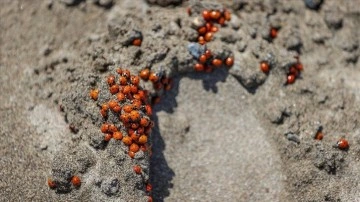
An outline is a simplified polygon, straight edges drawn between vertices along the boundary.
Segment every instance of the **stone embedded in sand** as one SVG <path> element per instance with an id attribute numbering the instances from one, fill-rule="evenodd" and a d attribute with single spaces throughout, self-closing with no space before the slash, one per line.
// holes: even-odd
<path id="1" fill-rule="evenodd" d="M 113 0 L 91 0 L 92 2 L 100 6 L 105 7 L 109 7 L 113 5 Z"/>
<path id="2" fill-rule="evenodd" d="M 323 0 L 304 0 L 305 5 L 309 8 L 312 9 L 316 10 L 317 9 L 320 7 L 323 2 Z"/>
<path id="3" fill-rule="evenodd" d="M 200 55 L 204 54 L 206 49 L 206 46 L 198 44 L 199 43 L 189 43 L 187 47 L 189 52 L 193 57 L 197 59 L 198 57 L 199 59 Z"/>
<path id="4" fill-rule="evenodd" d="M 148 3 L 152 4 L 156 4 L 162 6 L 177 5 L 181 4 L 182 2 L 182 0 L 147 0 Z"/>
<path id="5" fill-rule="evenodd" d="M 107 179 L 103 181 L 102 180 L 101 187 L 101 191 L 107 195 L 109 196 L 114 195 L 118 193 L 120 188 L 119 180 L 115 178 L 113 179 Z"/>
<path id="6" fill-rule="evenodd" d="M 60 2 L 66 4 L 64 5 L 70 6 L 75 5 L 81 2 L 82 1 L 84 0 L 59 0 Z"/>

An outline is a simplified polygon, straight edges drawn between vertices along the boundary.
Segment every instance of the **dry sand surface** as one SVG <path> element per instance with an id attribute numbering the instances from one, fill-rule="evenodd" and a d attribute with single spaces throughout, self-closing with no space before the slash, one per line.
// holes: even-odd
<path id="1" fill-rule="evenodd" d="M 360 28 L 360 0 L 343 1 L 327 0 L 246 0 L 192 1 L 170 0 L 1 0 L 0 5 L 0 129 L 0 201 L 148 201 L 150 196 L 155 201 L 360 201 Z M 121 141 L 112 139 L 107 143 L 99 128 L 104 122 L 114 122 L 119 129 L 125 126 L 113 112 L 104 120 L 99 113 L 100 105 L 115 97 L 108 92 L 107 75 L 116 74 L 117 67 L 128 68 L 133 76 L 146 67 L 174 80 L 171 91 L 155 91 L 150 82 L 141 81 L 140 86 L 148 90 L 151 96 L 161 95 L 160 103 L 154 105 L 152 119 L 155 125 L 150 136 L 151 149 L 137 152 L 133 159 L 128 156 L 129 148 Z M 204 46 L 198 45 L 197 25 L 203 23 L 201 12 L 205 9 L 225 9 L 231 12 L 231 20 L 225 23 Z M 234 56 L 234 65 L 230 68 L 223 66 L 210 73 L 195 72 L 193 68 L 206 46 L 215 56 L 224 59 Z M 297 55 L 304 68 L 293 84 L 286 85 L 289 68 L 297 64 Z M 93 101 L 89 95 L 90 89 L 100 89 L 99 100 Z M 347 149 L 341 150 L 337 142 L 344 137 L 351 146 Z M 264 60 L 271 66 L 267 75 L 259 69 Z M 74 175 L 81 178 L 81 187 L 74 186 L 70 181 Z M 141 46 L 130 45 L 135 38 L 142 38 Z M 277 30 L 276 39 L 269 36 L 270 27 Z M 324 135 L 323 140 L 316 140 L 315 136 L 320 130 Z M 141 166 L 141 174 L 136 174 L 132 168 L 136 165 Z M 57 185 L 54 189 L 48 188 L 48 178 Z M 152 192 L 146 190 L 147 183 L 153 186 Z"/>

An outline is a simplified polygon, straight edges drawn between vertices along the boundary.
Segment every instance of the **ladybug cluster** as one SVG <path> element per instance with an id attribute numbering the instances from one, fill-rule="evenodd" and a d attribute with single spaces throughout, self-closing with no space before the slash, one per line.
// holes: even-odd
<path id="1" fill-rule="evenodd" d="M 349 143 L 346 139 L 342 137 L 342 138 L 339 139 L 334 146 L 335 147 L 341 150 L 345 150 L 345 151 L 349 149 Z M 322 129 L 321 129 L 317 131 L 314 137 L 315 140 L 317 140 L 321 141 L 324 137 L 324 132 L 323 134 Z"/>
<path id="2" fill-rule="evenodd" d="M 150 71 L 150 69 L 146 68 L 142 70 L 141 70 L 139 74 L 140 78 L 144 80 L 145 81 L 149 81 L 153 83 L 153 87 L 157 92 L 161 92 L 162 90 L 169 91 L 172 87 L 173 81 L 171 78 L 164 76 L 166 75 L 162 72 L 158 72 L 158 73 Z M 152 96 L 151 102 L 152 104 L 156 104 L 160 102 L 160 97 L 156 95 L 154 96 Z"/>
<path id="3" fill-rule="evenodd" d="M 103 134 L 104 132 L 104 141 L 110 141 L 112 138 L 123 142 L 129 149 L 128 154 L 132 159 L 139 150 L 147 151 L 147 144 L 149 135 L 154 124 L 150 119 L 152 112 L 152 108 L 148 101 L 147 91 L 143 90 L 139 87 L 140 80 L 139 76 L 131 75 L 129 70 L 118 68 L 116 71 L 118 75 L 109 75 L 107 78 L 107 83 L 109 87 L 109 91 L 113 95 L 113 99 L 101 105 L 100 113 L 105 120 L 107 119 L 109 113 L 113 113 L 121 121 L 122 125 L 116 125 L 112 123 L 103 123 L 100 129 Z M 90 95 L 91 96 L 91 90 Z"/>
<path id="4" fill-rule="evenodd" d="M 76 176 L 72 176 L 70 179 L 71 182 L 74 187 L 80 187 L 81 183 L 81 181 L 80 177 Z M 56 182 L 49 178 L 48 178 L 47 182 L 49 187 L 52 189 L 55 189 L 57 186 Z"/>
<path id="5" fill-rule="evenodd" d="M 300 75 L 301 71 L 303 71 L 303 66 L 299 59 L 299 57 L 296 57 L 297 61 L 295 64 L 290 67 L 289 67 L 287 75 L 287 79 L 286 84 L 293 84 L 295 81 Z"/>
<path id="6" fill-rule="evenodd" d="M 199 34 L 198 39 L 198 44 L 199 42 L 202 46 L 203 45 L 207 42 L 211 41 L 213 37 L 213 34 L 217 32 L 220 29 L 215 25 L 213 24 L 217 23 L 221 25 L 221 26 L 225 25 L 225 22 L 230 20 L 231 18 L 231 12 L 225 9 L 223 11 L 217 10 L 205 10 L 202 12 L 202 16 L 205 21 L 205 24 L 197 28 L 197 30 Z"/>
<path id="7" fill-rule="evenodd" d="M 297 78 L 299 78 L 301 71 L 303 71 L 303 66 L 301 62 L 300 63 L 299 58 L 298 56 L 296 57 L 297 61 L 294 65 L 290 66 L 287 72 L 287 77 L 286 84 L 293 84 Z M 260 69 L 263 73 L 268 74 L 270 71 L 270 64 L 266 61 L 264 61 L 260 63 Z"/>
<path id="8" fill-rule="evenodd" d="M 208 48 L 203 54 L 199 56 L 198 61 L 194 66 L 195 71 L 201 72 L 203 71 L 208 72 L 212 72 L 214 68 L 218 68 L 223 66 L 224 65 L 225 65 L 230 68 L 231 67 L 233 66 L 234 62 L 234 58 L 231 56 L 227 57 L 224 59 L 223 59 L 212 54 L 210 50 Z"/>
<path id="9" fill-rule="evenodd" d="M 138 151 L 148 152 L 151 156 L 151 149 L 148 145 L 148 138 L 155 123 L 149 119 L 152 115 L 152 108 L 149 101 L 148 92 L 140 87 L 140 79 L 152 81 L 155 89 L 171 89 L 171 83 L 170 79 L 153 72 L 146 68 L 140 71 L 139 75 L 132 75 L 128 69 L 122 69 L 120 68 L 116 69 L 117 75 L 110 74 L 107 78 L 106 81 L 113 99 L 111 99 L 107 102 L 102 104 L 100 109 L 100 113 L 104 120 L 109 120 L 109 114 L 111 113 L 118 119 L 120 123 L 110 123 L 106 121 L 101 125 L 100 129 L 104 136 L 104 141 L 107 142 L 113 139 L 117 141 L 121 141 L 124 145 L 128 146 L 128 155 L 133 159 Z M 142 175 L 142 169 L 140 165 L 136 165 L 132 168 L 135 174 Z M 97 100 L 99 90 L 90 90 L 90 96 L 93 100 Z M 149 183 L 145 182 L 146 186 L 146 190 L 149 194 L 148 201 L 152 201 L 152 196 L 150 196 L 152 187 Z"/>

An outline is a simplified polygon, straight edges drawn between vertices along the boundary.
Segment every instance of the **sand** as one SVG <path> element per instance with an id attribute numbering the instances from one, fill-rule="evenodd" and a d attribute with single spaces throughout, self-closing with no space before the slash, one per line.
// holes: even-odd
<path id="1" fill-rule="evenodd" d="M 72 0 L 16 1 L 5 0 L 0 2 L 0 89 L 2 93 L 0 97 L 0 148 L 1 152 L 0 175 L 0 201 L 147 201 L 149 193 L 145 191 L 146 184 L 151 183 L 153 187 L 152 196 L 155 201 L 360 201 L 359 176 L 360 131 L 359 127 L 360 111 L 360 67 L 359 62 L 360 46 L 360 0 L 340 2 L 330 0 L 316 1 L 246 1 L 240 0 L 205 3 L 172 0 L 142 1 L 119 0 L 79 1 Z M 160 103 L 155 105 L 153 118 L 155 125 L 151 136 L 152 154 L 140 152 L 132 160 L 127 154 L 127 148 L 120 142 L 113 140 L 105 144 L 99 128 L 103 121 L 98 112 L 99 104 L 110 98 L 109 94 L 101 93 L 98 102 L 92 101 L 88 94 L 90 89 L 96 87 L 105 92 L 105 78 L 119 66 L 129 69 L 134 75 L 146 66 L 155 71 L 163 71 L 175 81 L 172 90 L 162 93 Z M 216 33 L 213 40 L 205 45 L 218 55 L 234 55 L 235 63 L 231 69 L 221 68 L 211 73 L 195 73 L 193 67 L 196 62 L 188 47 L 198 36 L 191 23 L 204 8 L 229 8 L 233 18 Z M 305 69 L 293 85 L 285 85 L 288 67 L 296 63 L 297 54 Z M 77 189 L 67 181 L 73 175 L 79 175 L 83 183 Z M 349 141 L 350 147 L 347 151 L 337 148 L 337 141 L 343 137 Z M 272 65 L 268 75 L 260 71 L 259 65 L 264 59 Z M 47 178 L 55 179 L 61 186 L 51 190 L 47 184 Z M 279 28 L 277 38 L 269 40 L 269 27 Z M 143 37 L 142 47 L 128 45 L 134 38 Z M 325 136 L 320 142 L 313 137 L 320 128 Z M 140 176 L 133 172 L 133 165 L 140 165 L 143 171 Z M 155 93 L 148 82 L 143 87 Z M 189 6 L 193 12 L 190 17 L 186 11 Z"/>

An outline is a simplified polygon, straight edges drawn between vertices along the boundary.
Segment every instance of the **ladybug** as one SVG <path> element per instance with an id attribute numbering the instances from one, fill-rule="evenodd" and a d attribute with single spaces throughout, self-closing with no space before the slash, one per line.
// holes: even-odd
<path id="1" fill-rule="evenodd" d="M 343 138 L 342 137 L 339 141 L 338 139 L 337 146 L 338 148 L 342 150 L 348 150 L 349 148 L 349 144 L 347 140 Z"/>

